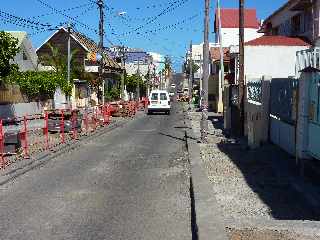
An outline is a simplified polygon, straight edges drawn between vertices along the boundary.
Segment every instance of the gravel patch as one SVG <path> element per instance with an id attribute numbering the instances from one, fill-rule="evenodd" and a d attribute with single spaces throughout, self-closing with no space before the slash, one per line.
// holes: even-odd
<path id="1" fill-rule="evenodd" d="M 298 239 L 320 239 L 320 230 L 316 229 L 310 237 L 310 229 L 300 228 L 298 232 L 293 232 L 291 227 L 290 231 L 286 231 L 286 226 L 289 228 L 290 221 L 319 220 L 319 218 L 290 183 L 290 179 L 287 173 L 280 173 L 276 172 L 278 156 L 276 156 L 277 152 L 273 152 L 273 148 L 262 148 L 255 151 L 248 151 L 245 144 L 235 139 L 226 138 L 219 126 L 218 121 L 215 117 L 210 119 L 209 126 L 208 144 L 200 144 L 202 163 L 206 170 L 218 203 L 222 210 L 223 217 L 238 223 L 249 218 L 251 222 L 271 221 L 275 222 L 272 229 L 263 229 L 259 228 L 255 229 L 252 225 L 247 230 L 242 226 L 233 224 L 228 230 L 230 239 L 235 240 L 253 240 Z M 192 127 L 196 137 L 200 138 L 200 125 L 201 113 L 195 112 L 188 112 Z M 277 229 L 278 223 L 282 221 L 281 230 Z"/>

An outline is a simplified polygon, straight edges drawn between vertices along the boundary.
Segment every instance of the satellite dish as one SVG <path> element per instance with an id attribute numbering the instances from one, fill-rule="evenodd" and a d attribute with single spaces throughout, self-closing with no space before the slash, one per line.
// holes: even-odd
<path id="1" fill-rule="evenodd" d="M 121 16 L 125 15 L 127 12 L 123 11 L 121 12 L 119 12 L 118 15 Z"/>

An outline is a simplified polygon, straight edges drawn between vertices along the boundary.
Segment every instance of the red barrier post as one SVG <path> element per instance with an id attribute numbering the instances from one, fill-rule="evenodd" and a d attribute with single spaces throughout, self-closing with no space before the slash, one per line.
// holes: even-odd
<path id="1" fill-rule="evenodd" d="M 28 143 L 28 135 L 27 122 L 27 118 L 28 117 L 24 116 L 23 124 L 24 128 L 23 133 L 24 131 L 24 147 L 23 145 L 24 151 L 24 158 L 28 159 L 29 158 Z"/>
<path id="2" fill-rule="evenodd" d="M 95 109 L 93 106 L 92 119 L 93 127 L 92 131 L 95 131 L 96 129 L 95 113 Z"/>
<path id="3" fill-rule="evenodd" d="M 48 112 L 45 112 L 45 119 L 44 117 L 45 125 L 44 129 L 43 133 L 44 131 L 45 141 L 45 149 L 48 150 L 50 148 L 49 143 L 49 138 L 48 123 Z"/>
<path id="4" fill-rule="evenodd" d="M 74 110 L 72 113 L 72 124 L 73 138 L 74 140 L 77 139 L 77 128 L 76 130 L 77 126 L 76 126 L 77 124 L 76 113 Z"/>
<path id="5" fill-rule="evenodd" d="M 3 128 L 3 121 L 4 120 L 0 119 L 0 149 L 1 159 L 1 163 L 0 168 L 5 168 L 6 164 L 4 152 L 4 140 L 5 140 Z"/>
<path id="6" fill-rule="evenodd" d="M 86 109 L 85 114 L 85 121 L 84 119 L 85 123 L 85 125 L 86 135 L 88 133 L 89 127 L 88 114 Z"/>
<path id="7" fill-rule="evenodd" d="M 99 120 L 99 115 L 98 117 L 99 113 L 99 107 L 97 107 L 95 113 L 95 121 L 96 119 L 95 123 L 96 123 L 95 127 L 96 129 L 99 123 L 100 125 Z"/>
<path id="8" fill-rule="evenodd" d="M 107 124 L 111 124 L 110 123 L 111 110 L 110 107 L 112 107 L 108 104 L 107 103 L 106 110 L 106 114 Z"/>
<path id="9" fill-rule="evenodd" d="M 61 114 L 60 127 L 60 135 L 61 143 L 64 144 L 65 142 L 65 138 L 64 125 L 65 127 L 64 118 L 64 110 L 61 110 Z"/>

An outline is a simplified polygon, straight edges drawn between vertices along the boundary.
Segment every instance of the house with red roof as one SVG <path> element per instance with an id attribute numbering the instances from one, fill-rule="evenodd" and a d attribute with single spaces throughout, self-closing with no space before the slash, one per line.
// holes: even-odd
<path id="1" fill-rule="evenodd" d="M 296 52 L 303 51 L 309 49 L 311 45 L 306 41 L 302 39 L 297 37 L 277 36 L 270 36 L 266 35 L 247 42 L 246 41 L 244 50 L 245 60 L 244 64 L 245 70 L 245 76 L 248 81 L 249 76 L 261 78 L 263 76 L 269 76 L 273 78 L 285 78 L 296 75 L 296 70 L 295 66 L 296 62 Z"/>
<path id="2" fill-rule="evenodd" d="M 303 37 L 312 43 L 319 38 L 319 21 L 320 1 L 293 0 L 289 0 L 266 19 L 264 21 L 259 31 L 264 33 L 267 35 L 278 35 L 292 37 Z"/>
<path id="3" fill-rule="evenodd" d="M 221 8 L 221 27 L 222 47 L 228 47 L 231 45 L 239 45 L 239 8 Z M 264 34 L 258 32 L 261 26 L 259 19 L 257 18 L 257 14 L 256 9 L 252 9 L 246 8 L 244 11 L 244 30 L 245 42 L 256 38 Z M 219 22 L 218 13 L 216 9 L 215 16 L 215 22 L 214 26 L 215 38 L 215 42 L 219 44 Z"/>
<path id="4" fill-rule="evenodd" d="M 299 37 L 304 39 L 312 45 L 312 49 L 305 51 L 299 51 L 296 55 L 296 64 L 297 72 L 309 66 L 320 69 L 320 64 L 318 64 L 320 58 L 318 54 L 320 45 L 320 0 L 309 1 L 305 0 L 288 0 L 287 2 L 269 16 L 264 22 L 259 31 L 264 33 L 267 35 L 276 36 Z M 317 56 L 318 60 L 313 61 L 315 55 Z"/>

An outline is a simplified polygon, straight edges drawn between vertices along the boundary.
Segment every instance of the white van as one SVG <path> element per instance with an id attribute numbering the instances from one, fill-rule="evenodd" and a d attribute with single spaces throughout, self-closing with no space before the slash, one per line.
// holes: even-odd
<path id="1" fill-rule="evenodd" d="M 154 112 L 163 112 L 169 115 L 171 110 L 170 99 L 168 92 L 164 90 L 152 90 L 149 96 L 148 110 L 148 114 L 150 114 Z"/>

